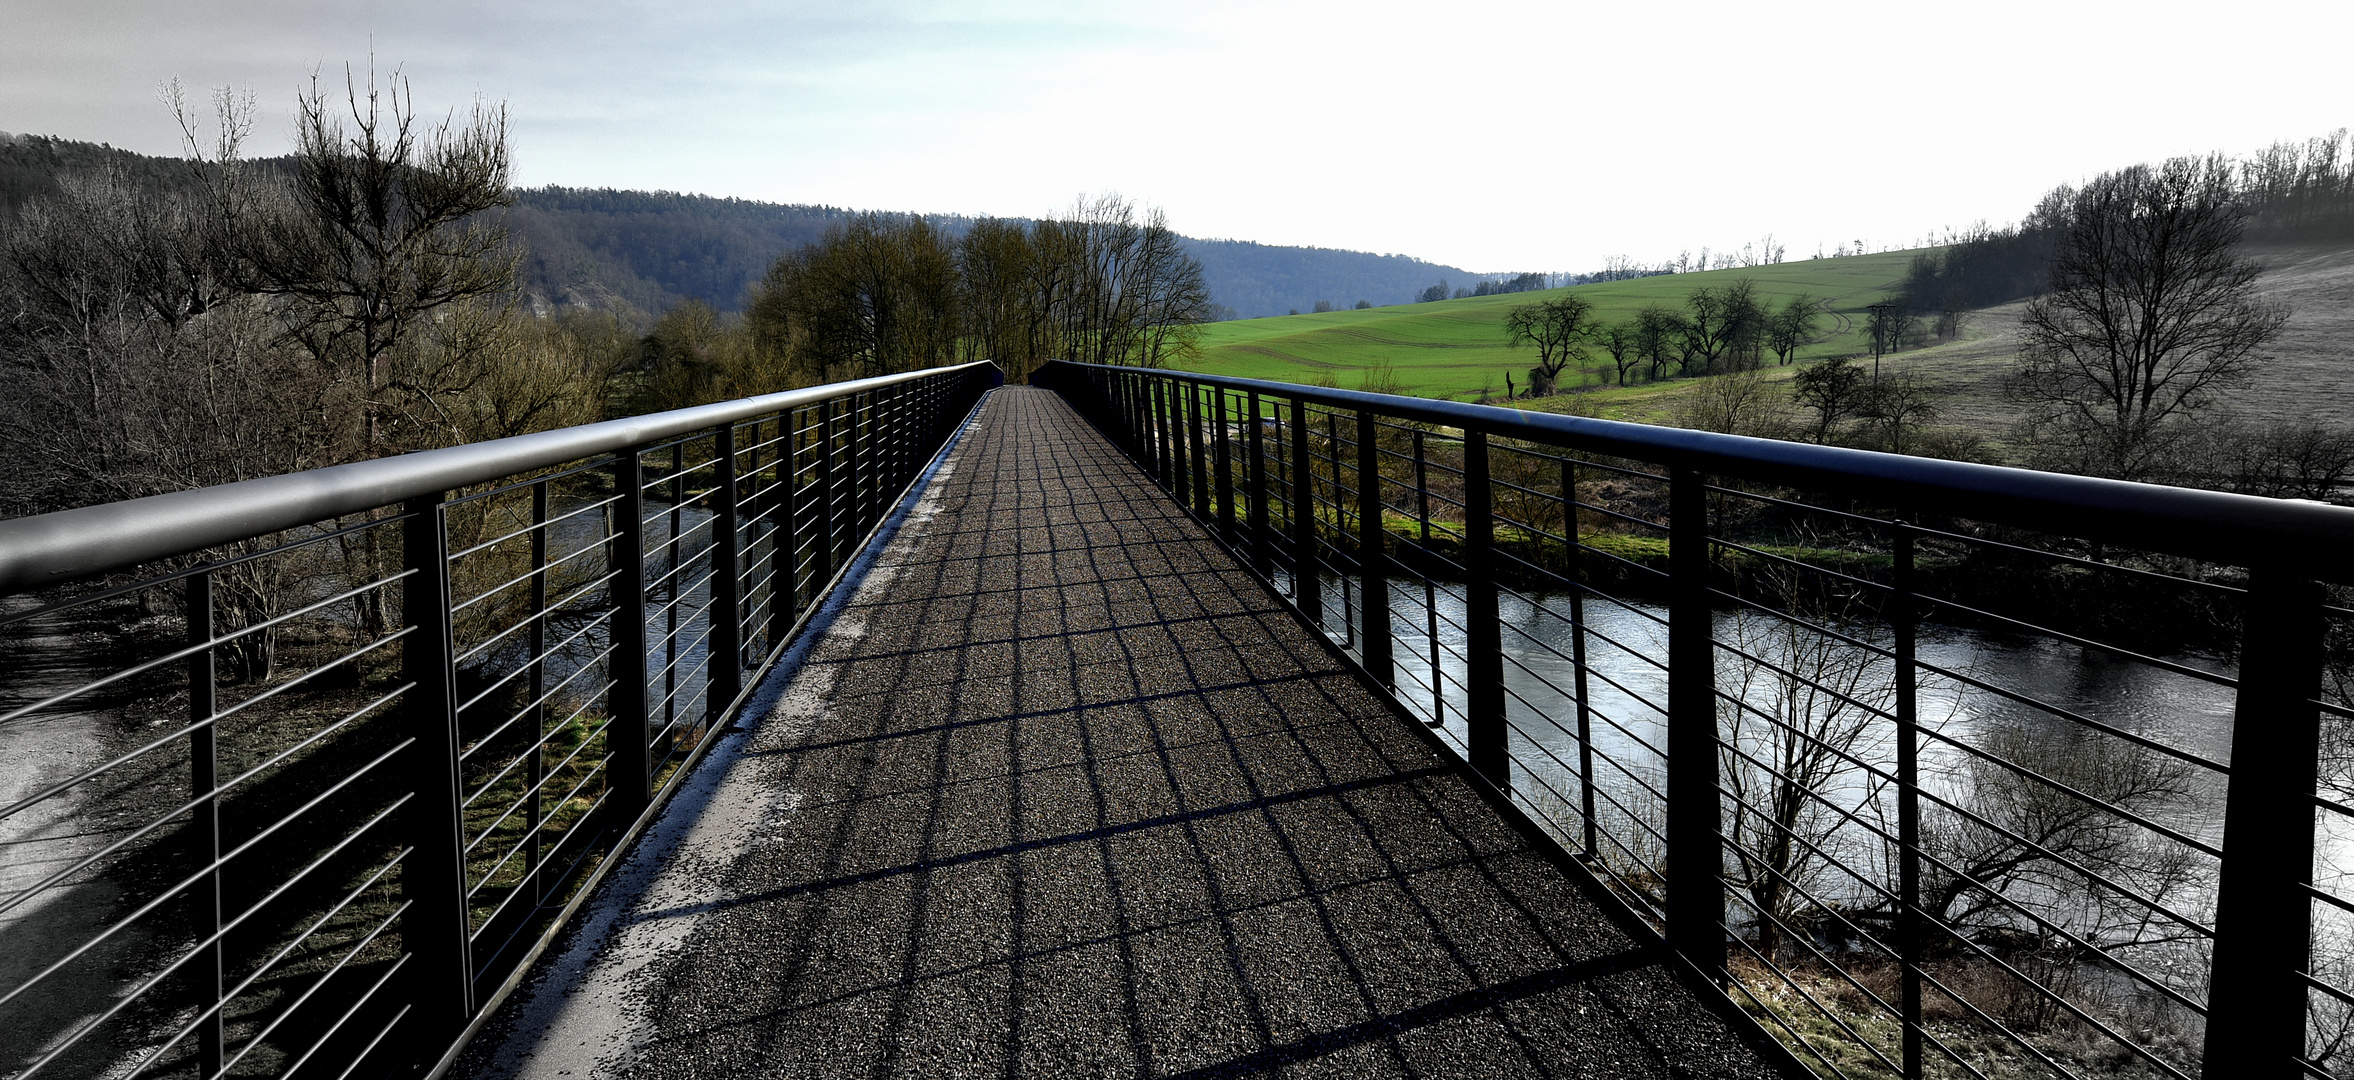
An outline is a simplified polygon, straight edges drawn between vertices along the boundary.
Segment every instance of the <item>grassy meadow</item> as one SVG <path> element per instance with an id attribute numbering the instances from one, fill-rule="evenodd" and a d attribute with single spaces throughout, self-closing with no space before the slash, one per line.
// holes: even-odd
<path id="1" fill-rule="evenodd" d="M 1386 363 L 1405 393 L 1470 401 L 1486 392 L 1502 398 L 1507 372 L 1521 386 L 1535 360 L 1535 349 L 1507 345 L 1503 322 L 1509 310 L 1569 289 L 1215 323 L 1205 328 L 1199 358 L 1179 366 L 1206 373 L 1296 382 L 1330 381 L 1345 388 L 1360 385 L 1369 370 Z M 1801 292 L 1824 302 L 1828 315 L 1817 328 L 1818 339 L 1797 351 L 1797 360 L 1867 351 L 1864 310 L 1900 281 L 1916 250 L 1573 286 L 1604 321 L 1624 321 L 1649 304 L 1679 307 L 1692 289 L 1750 279 L 1761 301 L 1774 306 Z M 1607 356 L 1597 353 L 1586 384 L 1616 383 Z M 1628 394 L 1669 389 L 1671 382 L 1654 387 L 1629 387 Z M 1578 384 L 1565 373 L 1565 389 Z"/>
<path id="2" fill-rule="evenodd" d="M 1547 294 L 1525 293 L 1213 324 L 1205 328 L 1201 356 L 1183 368 L 1210 373 L 1357 388 L 1369 372 L 1386 363 L 1404 394 L 1475 401 L 1486 388 L 1502 403 L 1505 372 L 1522 384 L 1535 350 L 1505 345 L 1504 313 Z M 2259 295 L 2290 308 L 2292 318 L 2248 383 L 2228 394 L 2227 406 L 2257 419 L 2314 418 L 2341 424 L 2354 417 L 2354 371 L 2344 342 L 2354 335 L 2354 247 L 2338 242 L 2250 246 L 2247 252 L 2265 267 Z M 1696 287 L 1747 277 L 1768 304 L 1802 291 L 1824 301 L 1829 315 L 1793 360 L 1868 353 L 1864 310 L 1898 282 L 1917 250 L 1575 286 L 1605 320 L 1624 320 L 1649 303 L 1677 306 Z M 1955 339 L 1890 354 L 1881 363 L 1912 375 L 1937 395 L 1937 425 L 1983 435 L 1998 455 L 2022 413 L 2005 389 L 2016 369 L 2021 302 L 1968 312 Z M 1684 398 L 1705 390 L 1706 379 L 1670 379 L 1617 387 L 1606 356 L 1597 356 L 1580 392 L 1511 403 L 1519 407 L 1641 422 L 1676 424 Z M 1800 365 L 1774 366 L 1769 362 L 1761 377 L 1782 385 Z M 1564 376 L 1565 389 L 1578 389 L 1581 381 Z"/>

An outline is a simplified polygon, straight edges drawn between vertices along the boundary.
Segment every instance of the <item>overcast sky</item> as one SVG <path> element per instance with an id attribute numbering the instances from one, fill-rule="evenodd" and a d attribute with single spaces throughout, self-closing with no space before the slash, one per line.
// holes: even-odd
<path id="1" fill-rule="evenodd" d="M 2014 220 L 2049 186 L 2138 160 L 2303 139 L 2354 122 L 2343 52 L 2354 14 L 2334 3 L 1820 3 L 1384 3 L 1289 0 L 694 3 L 284 0 L 0 0 L 0 128 L 175 154 L 178 133 L 156 90 L 166 80 L 255 91 L 262 107 L 253 153 L 283 151 L 291 102 L 316 69 L 340 85 L 346 63 L 398 65 L 435 113 L 482 95 L 512 109 L 519 183 L 661 189 L 862 208 L 1035 217 L 1106 190 L 1161 207 L 1186 234 L 1409 254 L 1478 271 L 1591 269 L 1613 254 L 1649 261 L 1774 235 L 1797 258 L 1851 239 L 1884 248 L 1978 219 Z"/>

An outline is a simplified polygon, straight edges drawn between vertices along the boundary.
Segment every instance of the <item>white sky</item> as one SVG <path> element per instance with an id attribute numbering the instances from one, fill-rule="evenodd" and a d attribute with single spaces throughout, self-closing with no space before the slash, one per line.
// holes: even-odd
<path id="1" fill-rule="evenodd" d="M 292 99 L 316 68 L 340 81 L 345 62 L 399 64 L 435 113 L 483 94 L 511 105 L 520 183 L 675 190 L 861 208 L 1031 216 L 1055 211 L 1083 192 L 1113 191 L 1163 208 L 1187 235 L 1404 253 L 1477 271 L 1592 269 L 1613 254 L 1649 261 L 1774 234 L 1796 258 L 1850 239 L 1894 247 L 1945 227 L 2016 219 L 2048 187 L 2131 162 L 2316 136 L 2354 121 L 2344 50 L 2354 11 L 2338 2 L 1984 2 L 1976 4 L 1521 2 L 1475 4 L 1195 0 L 1179 3 L 1007 0 L 879 3 L 405 0 L 0 0 L 0 128 L 175 153 L 179 137 L 156 87 L 176 75 L 195 91 L 226 84 L 257 92 L 263 109 L 253 153 L 282 152 Z"/>

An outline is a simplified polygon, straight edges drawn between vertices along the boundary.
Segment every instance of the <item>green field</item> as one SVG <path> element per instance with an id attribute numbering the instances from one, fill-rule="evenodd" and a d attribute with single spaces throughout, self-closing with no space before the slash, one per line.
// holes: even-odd
<path id="1" fill-rule="evenodd" d="M 1216 323 L 1204 328 L 1199 358 L 1177 365 L 1189 371 L 1284 381 L 1358 387 L 1369 369 L 1386 362 L 1407 394 L 1470 400 L 1487 391 L 1501 399 L 1507 374 L 1522 387 L 1536 350 L 1507 345 L 1503 322 L 1509 309 L 1572 290 L 1591 301 L 1603 321 L 1630 319 L 1641 308 L 1654 303 L 1678 308 L 1693 289 L 1748 278 L 1762 301 L 1775 305 L 1800 292 L 1822 300 L 1828 312 L 1815 341 L 1798 350 L 1797 359 L 1868 351 L 1864 312 L 1902 278 L 1917 250 L 1574 286 L 1569 289 Z M 1597 353 L 1591 383 L 1611 374 L 1607 356 Z M 1565 373 L 1564 389 L 1578 384 Z"/>

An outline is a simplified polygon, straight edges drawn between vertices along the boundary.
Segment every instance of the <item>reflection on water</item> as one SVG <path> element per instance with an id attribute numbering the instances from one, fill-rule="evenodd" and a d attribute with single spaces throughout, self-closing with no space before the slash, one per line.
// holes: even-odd
<path id="1" fill-rule="evenodd" d="M 1917 644 L 1922 785 L 1932 795 L 1966 806 L 1972 776 L 2029 769 L 2039 777 L 2023 783 L 2047 788 L 2083 773 L 2087 756 L 2129 754 L 2168 771 L 2171 795 L 2134 804 L 2154 823 L 2203 844 L 2221 846 L 2224 777 L 2097 730 L 2102 727 L 2228 767 L 2234 692 L 2194 672 L 2233 676 L 2234 665 L 2208 656 L 2162 657 L 2187 672 L 2060 640 L 1924 625 Z M 1583 602 L 1587 678 L 1585 729 L 1591 733 L 1592 778 L 1600 823 L 1625 846 L 1604 855 L 1655 857 L 1661 848 L 1647 831 L 1663 827 L 1667 633 L 1665 607 L 1593 597 Z M 1503 673 L 1515 797 L 1574 848 L 1582 843 L 1585 762 L 1580 758 L 1580 719 L 1575 696 L 1578 629 L 1570 596 L 1506 593 L 1501 598 Z M 1463 586 L 1401 577 L 1391 582 L 1395 685 L 1399 699 L 1460 750 L 1465 746 L 1468 684 Z M 1895 722 L 1875 716 L 1846 748 L 1854 759 L 1825 785 L 1822 802 L 1894 832 Z M 1719 611 L 1714 632 L 1719 643 L 1746 644 L 1752 660 L 1720 648 L 1719 691 L 1774 714 L 1772 679 L 1750 679 L 1760 688 L 1745 695 L 1743 677 L 1788 661 L 1789 645 L 1757 637 L 1767 618 Z M 2317 867 L 2326 883 L 2354 875 L 2354 825 L 2324 814 Z M 2191 854 L 2197 880 L 2168 903 L 2211 916 L 2213 860 L 2152 830 L 2135 829 L 2139 837 Z M 1354 583 L 1328 576 L 1324 581 L 1327 630 L 1352 644 L 1362 622 Z M 1848 671 L 1854 703 L 1892 712 L 1895 663 L 1882 658 L 1861 674 Z M 1882 627 L 1872 644 L 1891 648 Z"/>

